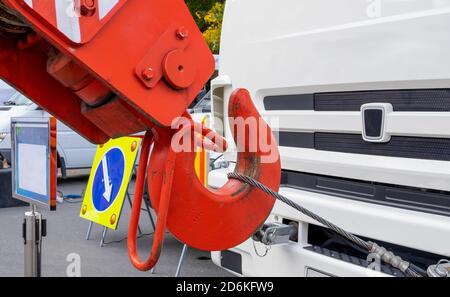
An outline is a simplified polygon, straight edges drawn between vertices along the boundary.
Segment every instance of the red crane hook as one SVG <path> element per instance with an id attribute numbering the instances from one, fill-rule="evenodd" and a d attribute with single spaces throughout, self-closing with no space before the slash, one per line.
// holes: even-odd
<path id="1" fill-rule="evenodd" d="M 165 128 L 155 128 L 146 134 L 142 147 L 128 240 L 128 249 L 131 261 L 136 268 L 143 271 L 151 269 L 156 263 L 161 252 L 166 227 L 178 239 L 191 247 L 208 251 L 215 251 L 228 249 L 240 244 L 252 236 L 267 218 L 273 207 L 275 200 L 268 195 L 236 180 L 229 180 L 222 188 L 215 190 L 205 188 L 197 177 L 194 170 L 195 150 L 175 152 L 174 147 L 178 142 L 174 140 L 179 132 Z M 232 94 L 229 105 L 229 116 L 233 123 L 231 128 L 238 150 L 237 157 L 236 172 L 252 177 L 275 191 L 279 189 L 281 174 L 280 159 L 276 141 L 269 126 L 261 117 L 253 103 L 247 90 L 239 89 Z M 136 236 L 145 178 L 145 172 L 152 142 L 153 148 L 148 169 L 148 179 L 150 198 L 158 217 L 151 255 L 144 263 L 139 259 L 136 252 Z M 220 138 L 207 129 L 201 133 L 215 143 L 212 147 L 225 148 L 219 142 Z"/>

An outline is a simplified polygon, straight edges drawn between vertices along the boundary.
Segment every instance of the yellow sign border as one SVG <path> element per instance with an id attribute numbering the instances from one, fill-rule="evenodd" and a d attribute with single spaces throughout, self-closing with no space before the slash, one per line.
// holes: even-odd
<path id="1" fill-rule="evenodd" d="M 80 217 L 106 227 L 116 231 L 122 210 L 124 200 L 127 193 L 128 187 L 136 160 L 141 141 L 141 138 L 135 137 L 121 137 L 123 138 L 113 139 L 103 145 L 98 146 L 93 163 L 84 198 L 80 212 Z M 92 193 L 95 174 L 105 153 L 106 153 L 113 148 L 117 148 L 121 149 L 124 155 L 125 162 L 124 171 L 124 175 L 120 190 L 109 208 L 102 212 L 95 209 L 92 200 Z"/>

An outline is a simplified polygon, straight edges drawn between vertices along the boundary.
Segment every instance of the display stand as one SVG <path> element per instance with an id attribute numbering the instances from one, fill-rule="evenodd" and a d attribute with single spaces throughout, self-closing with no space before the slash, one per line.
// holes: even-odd
<path id="1" fill-rule="evenodd" d="M 56 209 L 57 167 L 56 136 L 56 120 L 52 118 L 43 119 L 39 118 L 12 118 L 11 123 L 12 157 L 12 196 L 17 199 L 30 204 L 30 211 L 25 213 L 22 225 L 22 234 L 24 242 L 24 277 L 40 277 L 42 273 L 41 265 L 42 261 L 42 238 L 46 236 L 46 220 L 42 218 L 42 214 L 36 211 L 38 207 L 54 211 Z"/>
<path id="2" fill-rule="evenodd" d="M 46 237 L 46 220 L 42 219 L 42 215 L 36 211 L 36 207 L 32 204 L 30 211 L 25 213 L 25 216 L 23 224 L 24 252 L 25 252 L 24 259 L 24 277 L 41 277 L 41 264 L 42 237 Z"/>

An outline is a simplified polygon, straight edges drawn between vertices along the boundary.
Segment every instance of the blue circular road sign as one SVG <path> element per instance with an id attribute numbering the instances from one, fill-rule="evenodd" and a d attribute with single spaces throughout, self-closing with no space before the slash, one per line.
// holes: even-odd
<path id="1" fill-rule="evenodd" d="M 123 182 L 125 165 L 125 157 L 121 149 L 117 148 L 112 148 L 104 155 L 96 170 L 92 188 L 92 196 L 93 204 L 97 211 L 102 212 L 108 209 L 113 203 L 120 191 Z"/>

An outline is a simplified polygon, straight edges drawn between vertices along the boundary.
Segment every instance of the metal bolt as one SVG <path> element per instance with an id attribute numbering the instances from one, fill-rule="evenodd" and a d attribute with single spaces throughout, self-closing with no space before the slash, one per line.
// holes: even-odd
<path id="1" fill-rule="evenodd" d="M 137 143 L 138 142 L 134 141 L 133 142 L 131 145 L 131 151 L 134 152 L 137 148 Z"/>
<path id="2" fill-rule="evenodd" d="M 150 81 L 154 76 L 154 72 L 152 68 L 147 68 L 143 70 L 142 74 L 142 78 L 147 81 Z"/>
<path id="3" fill-rule="evenodd" d="M 85 16 L 91 16 L 95 14 L 96 10 L 96 5 L 95 0 L 79 0 L 80 2 L 80 15 Z"/>
<path id="4" fill-rule="evenodd" d="M 110 224 L 113 225 L 115 224 L 113 223 L 115 223 L 117 218 L 115 214 L 111 214 L 113 215 L 110 217 Z"/>
<path id="5" fill-rule="evenodd" d="M 176 36 L 177 34 L 177 36 L 180 40 L 184 40 L 184 39 L 188 38 L 189 34 L 189 31 L 184 27 L 180 27 L 177 31 Z"/>

